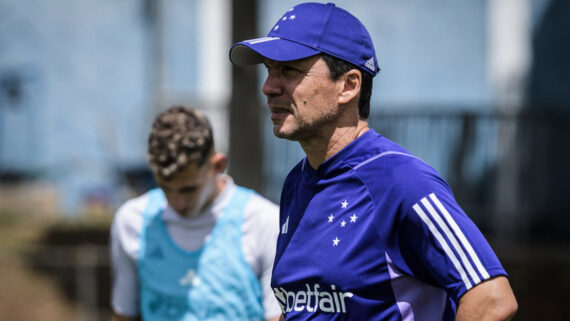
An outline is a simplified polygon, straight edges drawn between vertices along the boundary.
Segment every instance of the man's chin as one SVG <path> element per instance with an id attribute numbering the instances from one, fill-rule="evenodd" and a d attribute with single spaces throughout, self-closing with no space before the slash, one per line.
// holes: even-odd
<path id="1" fill-rule="evenodd" d="M 178 215 L 185 218 L 190 218 L 195 217 L 199 215 L 199 212 L 194 210 L 185 210 L 183 211 L 177 211 Z"/>
<path id="2" fill-rule="evenodd" d="M 274 136 L 276 136 L 278 138 L 291 140 L 295 140 L 294 137 L 294 133 L 293 133 L 283 130 L 282 126 L 274 125 L 273 130 Z"/>
<path id="3" fill-rule="evenodd" d="M 308 135 L 303 131 L 298 129 L 296 130 L 291 130 L 287 131 L 280 127 L 274 126 L 273 131 L 275 137 L 282 139 L 286 139 L 292 141 L 299 142 L 307 140 L 311 138 L 312 137 Z"/>

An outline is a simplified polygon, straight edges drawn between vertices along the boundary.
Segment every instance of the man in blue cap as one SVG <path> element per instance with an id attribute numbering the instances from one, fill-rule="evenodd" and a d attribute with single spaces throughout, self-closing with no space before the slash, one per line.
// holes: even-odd
<path id="1" fill-rule="evenodd" d="M 266 37 L 235 43 L 230 50 L 230 60 L 236 65 L 265 64 L 269 73 L 261 91 L 267 96 L 275 136 L 299 142 L 307 156 L 292 169 L 285 181 L 280 202 L 280 230 L 272 279 L 272 287 L 287 320 L 509 320 L 517 311 L 517 304 L 504 270 L 485 238 L 456 202 L 448 185 L 433 168 L 370 128 L 367 121 L 373 78 L 379 71 L 375 50 L 367 30 L 357 18 L 333 4 L 303 3 L 292 8 L 279 19 Z"/>

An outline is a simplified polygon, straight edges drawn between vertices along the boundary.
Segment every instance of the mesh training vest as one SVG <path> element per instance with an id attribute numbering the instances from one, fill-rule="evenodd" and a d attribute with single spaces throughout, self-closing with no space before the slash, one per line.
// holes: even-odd
<path id="1" fill-rule="evenodd" d="M 166 204 L 166 199 L 161 189 L 155 189 L 150 192 L 147 207 L 144 214 L 138 263 L 141 297 L 141 309 L 144 320 L 148 321 L 163 320 L 263 320 L 263 311 L 261 303 L 262 290 L 258 280 L 244 258 L 242 248 L 242 223 L 244 209 L 252 191 L 241 187 L 237 187 L 213 230 L 210 238 L 200 250 L 190 252 L 178 247 L 168 234 L 167 229 L 162 219 L 162 211 Z"/>

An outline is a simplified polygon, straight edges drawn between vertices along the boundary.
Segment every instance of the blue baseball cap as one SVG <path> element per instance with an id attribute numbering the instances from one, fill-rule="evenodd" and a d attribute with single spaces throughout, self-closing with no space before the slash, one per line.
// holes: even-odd
<path id="1" fill-rule="evenodd" d="M 338 7 L 333 3 L 302 3 L 288 10 L 275 24 L 266 37 L 247 40 L 233 44 L 230 50 L 230 60 L 237 65 L 250 65 L 262 63 L 264 58 L 276 61 L 291 61 L 305 58 L 323 53 L 333 56 L 348 62 L 375 76 L 379 69 L 374 47 L 369 34 L 363 24 L 355 17 L 345 10 Z"/>

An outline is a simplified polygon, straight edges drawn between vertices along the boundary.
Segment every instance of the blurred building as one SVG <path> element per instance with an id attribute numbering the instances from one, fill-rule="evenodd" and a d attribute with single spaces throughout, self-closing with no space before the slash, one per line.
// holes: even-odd
<path id="1" fill-rule="evenodd" d="M 0 173 L 3 183 L 22 183 L 39 180 L 51 182 L 58 191 L 59 211 L 71 217 L 83 212 L 86 206 L 103 202 L 112 205 L 125 198 L 124 187 L 129 182 L 148 187 L 150 177 L 146 168 L 146 140 L 153 116 L 171 104 L 187 104 L 207 111 L 215 126 L 219 148 L 227 150 L 227 106 L 231 88 L 230 67 L 226 57 L 227 45 L 230 41 L 230 1 L 177 1 L 134 0 L 122 1 L 48 1 L 26 2 L 2 0 L 0 5 Z"/>
<path id="2" fill-rule="evenodd" d="M 212 119 L 219 150 L 230 153 L 230 172 L 238 182 L 257 188 L 276 201 L 288 170 L 304 156 L 298 145 L 273 138 L 260 92 L 263 68 L 245 70 L 232 67 L 226 55 L 233 40 L 265 35 L 278 17 L 298 1 L 256 0 L 241 1 L 217 0 L 37 1 L 33 3 L 5 0 L 0 1 L 0 173 L 4 187 L 10 182 L 47 182 L 57 190 L 58 211 L 72 218 L 91 206 L 114 207 L 133 191 L 137 192 L 152 184 L 146 165 L 145 144 L 151 120 L 157 112 L 172 104 L 186 104 L 204 110 Z M 536 221 L 549 222 L 549 226 L 568 226 L 569 221 L 559 208 L 570 190 L 565 163 L 568 157 L 569 80 L 568 65 L 570 8 L 566 0 L 391 1 L 385 0 L 339 1 L 335 3 L 357 15 L 368 28 L 376 47 L 382 71 L 374 81 L 371 126 L 436 167 L 455 189 L 459 200 L 485 229 L 506 235 L 531 234 Z"/>

